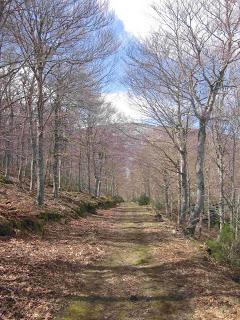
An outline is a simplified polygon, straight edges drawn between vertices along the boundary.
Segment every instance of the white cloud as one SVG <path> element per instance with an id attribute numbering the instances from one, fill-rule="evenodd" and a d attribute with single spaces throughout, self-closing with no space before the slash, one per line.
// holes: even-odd
<path id="1" fill-rule="evenodd" d="M 128 94 L 125 92 L 120 92 L 116 93 L 110 93 L 105 96 L 107 102 L 110 102 L 116 109 L 116 110 L 124 115 L 128 118 L 133 120 L 137 120 L 141 118 L 141 115 L 136 106 L 133 105 L 129 99 Z"/>
<path id="2" fill-rule="evenodd" d="M 153 0 L 110 0 L 110 6 L 115 12 L 118 17 L 124 24 L 126 31 L 132 34 L 137 37 L 146 35 L 152 28 L 154 23 L 153 18 L 153 12 L 151 8 L 151 4 L 153 3 Z"/>

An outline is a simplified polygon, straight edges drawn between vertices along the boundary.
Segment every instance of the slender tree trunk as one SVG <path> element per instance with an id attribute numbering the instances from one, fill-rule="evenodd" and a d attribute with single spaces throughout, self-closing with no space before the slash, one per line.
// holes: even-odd
<path id="1" fill-rule="evenodd" d="M 59 117 L 60 109 L 60 104 L 58 96 L 55 104 L 54 113 L 54 137 L 53 156 L 53 194 L 55 199 L 59 198 L 59 160 L 60 154 L 59 156 L 60 150 L 60 137 L 59 133 L 60 125 L 60 115 Z"/>
<path id="2" fill-rule="evenodd" d="M 203 210 L 204 206 L 204 198 L 205 194 L 204 185 L 204 166 L 205 154 L 206 132 L 206 122 L 205 118 L 200 120 L 200 125 L 198 133 L 197 157 L 196 164 L 196 203 L 193 211 L 191 212 L 189 224 L 187 230 L 189 234 L 193 235 L 195 232 L 196 227 L 200 219 L 200 215 Z"/>
<path id="3" fill-rule="evenodd" d="M 18 173 L 18 180 L 21 184 L 22 180 L 23 167 L 24 161 L 24 138 L 25 126 L 25 122 L 24 122 L 21 133 L 20 139 L 19 143 L 20 141 L 21 148 L 21 152 L 19 164 Z"/>
<path id="4" fill-rule="evenodd" d="M 210 185 L 208 184 L 207 200 L 208 220 L 208 230 L 212 229 L 211 228 L 211 219 L 210 204 Z"/>
<path id="5" fill-rule="evenodd" d="M 14 119 L 13 108 L 14 107 L 11 107 L 10 114 L 9 126 L 8 135 L 6 138 L 6 142 L 5 147 L 6 148 L 5 155 L 5 176 L 8 180 L 9 179 L 9 175 L 10 165 L 12 161 L 13 157 L 13 149 L 12 145 L 14 125 L 13 122 L 14 122 L 13 117 Z"/>
<path id="6" fill-rule="evenodd" d="M 96 197 L 99 197 L 100 196 L 101 184 L 101 180 L 98 178 L 96 178 L 95 194 Z"/>
<path id="7" fill-rule="evenodd" d="M 234 226 L 234 216 L 236 209 L 236 190 L 235 175 L 236 157 L 236 135 L 234 132 L 233 137 L 233 143 L 232 160 L 232 166 L 231 183 L 232 192 L 231 199 L 231 203 L 232 203 L 231 207 L 231 211 L 230 222 L 233 229 Z"/>
<path id="8" fill-rule="evenodd" d="M 43 155 L 44 149 L 43 151 L 44 143 L 44 122 L 43 113 L 44 109 L 43 90 L 42 77 L 41 75 L 37 82 L 38 86 L 38 92 L 37 113 L 37 129 L 36 150 L 36 162 L 37 184 L 37 204 L 40 206 L 44 204 L 44 188 L 45 190 L 44 181 L 45 180 L 44 173 L 44 153 Z"/>
<path id="9" fill-rule="evenodd" d="M 166 215 L 169 215 L 170 208 L 169 199 L 169 177 L 167 172 L 165 172 L 164 175 L 164 188 L 165 204 L 165 209 Z"/>
<path id="10" fill-rule="evenodd" d="M 91 192 L 91 162 L 90 164 L 91 158 L 90 153 L 88 150 L 87 159 L 87 169 L 88 185 L 88 191 L 90 195 Z"/>
<path id="11" fill-rule="evenodd" d="M 187 156 L 186 149 L 180 152 L 180 169 L 181 189 L 181 198 L 180 215 L 179 222 L 180 224 L 184 224 L 186 217 L 188 206 L 188 184 L 187 165 Z"/>
<path id="12" fill-rule="evenodd" d="M 58 175 L 59 187 L 59 191 L 61 191 L 62 185 L 61 180 L 62 182 L 62 173 L 61 175 L 62 161 L 60 157 L 59 161 L 58 170 Z"/>
<path id="13" fill-rule="evenodd" d="M 32 153 L 31 160 L 30 185 L 30 192 L 31 192 L 35 189 L 36 177 L 36 166 L 37 148 L 36 137 L 33 125 L 32 112 L 32 110 L 29 110 L 29 127 L 30 131 L 31 143 Z"/>
<path id="14" fill-rule="evenodd" d="M 224 173 L 223 162 L 222 155 L 220 155 L 219 164 L 219 169 L 218 167 L 219 175 L 220 188 L 219 199 L 219 207 L 220 225 L 220 230 L 222 230 L 225 221 L 224 208 Z"/>
<path id="15" fill-rule="evenodd" d="M 6 150 L 5 153 L 5 173 L 4 175 L 6 179 L 9 179 L 9 174 L 10 158 L 10 144 L 9 137 L 7 137 L 5 145 Z"/>
<path id="16" fill-rule="evenodd" d="M 31 169 L 30 186 L 30 192 L 32 192 L 33 191 L 35 187 L 36 177 L 36 144 L 34 144 L 34 147 L 32 144 L 32 156 L 31 163 L 31 167 L 30 171 Z"/>
<path id="17" fill-rule="evenodd" d="M 82 189 L 82 156 L 81 149 L 79 150 L 79 154 L 78 169 L 78 189 L 80 193 Z"/>
<path id="18" fill-rule="evenodd" d="M 36 177 L 36 162 L 37 152 L 36 133 L 34 128 L 33 109 L 32 105 L 33 99 L 34 86 L 35 80 L 32 80 L 32 81 L 28 96 L 26 97 L 27 103 L 27 112 L 29 123 L 29 131 L 30 135 L 32 152 L 31 159 L 30 179 L 30 192 L 31 192 L 35 189 Z"/>
<path id="19" fill-rule="evenodd" d="M 234 220 L 235 224 L 235 238 L 238 239 L 239 235 L 239 230 L 240 214 L 240 195 L 238 195 L 237 198 L 236 210 L 234 219 L 235 221 Z"/>

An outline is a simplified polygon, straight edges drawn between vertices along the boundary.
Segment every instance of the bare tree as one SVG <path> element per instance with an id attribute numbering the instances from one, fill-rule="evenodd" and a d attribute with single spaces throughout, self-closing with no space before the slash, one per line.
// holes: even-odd
<path id="1" fill-rule="evenodd" d="M 198 139 L 196 169 L 196 203 L 191 215 L 188 230 L 189 234 L 193 234 L 203 209 L 205 191 L 204 188 L 204 167 L 206 132 L 206 128 L 216 103 L 216 99 L 221 90 L 225 87 L 225 80 L 228 74 L 228 69 L 231 64 L 239 59 L 239 42 L 238 37 L 240 20 L 239 19 L 239 5 L 237 1 L 220 0 L 216 1 L 204 1 L 196 2 L 191 0 L 187 1 L 180 0 L 173 3 L 167 4 L 164 11 L 161 7 L 154 6 L 155 11 L 165 25 L 163 32 L 171 42 L 170 52 L 174 52 L 177 57 L 181 62 L 182 70 L 187 78 L 187 85 L 185 89 L 194 115 L 198 122 Z"/>
<path id="2" fill-rule="evenodd" d="M 98 59 L 103 59 L 116 50 L 116 43 L 108 26 L 112 22 L 106 12 L 107 8 L 105 3 L 93 0 L 65 1 L 55 0 L 50 2 L 45 0 L 34 0 L 32 1 L 17 1 L 17 9 L 11 20 L 11 31 L 14 39 L 19 48 L 21 59 L 25 61 L 27 66 L 33 74 L 36 81 L 37 93 L 36 109 L 37 113 L 36 157 L 37 179 L 37 204 L 42 205 L 44 201 L 44 139 L 45 111 L 46 103 L 49 97 L 46 87 L 46 83 L 49 75 L 57 64 L 64 62 L 68 62 L 72 64 L 85 64 Z"/>
<path id="3" fill-rule="evenodd" d="M 154 33 L 150 38 L 133 48 L 129 55 L 129 62 L 130 66 L 127 80 L 130 90 L 130 94 L 135 104 L 137 104 L 144 116 L 148 118 L 151 123 L 156 126 L 161 126 L 167 134 L 171 142 L 178 152 L 179 158 L 179 165 L 177 161 L 176 167 L 179 172 L 180 190 L 180 224 L 184 223 L 188 209 L 188 195 L 187 160 L 187 139 L 189 126 L 190 112 L 190 105 L 189 101 L 186 97 L 186 89 L 187 81 L 186 76 L 182 70 L 184 66 L 180 60 L 173 54 L 169 50 L 170 42 L 159 33 Z"/>

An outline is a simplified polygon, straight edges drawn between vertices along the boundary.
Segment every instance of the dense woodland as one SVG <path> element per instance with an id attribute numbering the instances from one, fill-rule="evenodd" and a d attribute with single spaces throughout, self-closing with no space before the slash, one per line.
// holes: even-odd
<path id="1" fill-rule="evenodd" d="M 89 193 L 97 197 L 102 195 L 121 196 L 128 201 L 137 200 L 142 194 L 151 199 L 152 205 L 175 219 L 191 236 L 201 227 L 219 226 L 219 232 L 229 227 L 228 231 L 233 237 L 234 249 L 239 240 L 240 210 L 240 160 L 239 155 L 240 141 L 239 84 L 240 34 L 240 3 L 236 0 L 199 1 L 185 0 L 152 4 L 152 11 L 158 27 L 140 41 L 133 37 L 124 48 L 115 30 L 115 16 L 108 8 L 107 2 L 94 0 L 62 1 L 33 0 L 29 1 L 1 0 L 0 6 L 0 162 L 2 174 L 1 182 L 13 179 L 35 196 L 38 207 L 44 204 L 45 188 L 51 188 L 54 199 L 61 197 L 61 190 Z M 114 67 L 119 59 L 124 59 L 125 74 L 119 81 L 124 84 L 132 104 L 136 105 L 143 116 L 141 121 L 125 119 L 105 98 L 106 91 L 113 78 Z M 124 58 L 118 53 L 124 51 Z"/>

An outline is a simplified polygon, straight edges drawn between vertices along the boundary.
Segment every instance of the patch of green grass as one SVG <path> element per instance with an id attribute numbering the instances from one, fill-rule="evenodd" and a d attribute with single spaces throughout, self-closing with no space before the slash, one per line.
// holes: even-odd
<path id="1" fill-rule="evenodd" d="M 149 248 L 146 246 L 141 246 L 140 248 L 140 245 L 137 249 L 137 253 L 138 257 L 135 263 L 135 265 L 141 265 L 146 264 L 150 262 L 152 257 L 149 251 Z"/>

